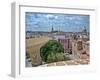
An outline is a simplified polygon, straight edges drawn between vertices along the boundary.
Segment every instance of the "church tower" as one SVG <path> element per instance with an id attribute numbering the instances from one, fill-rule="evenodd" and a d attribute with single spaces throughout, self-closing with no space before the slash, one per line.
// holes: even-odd
<path id="1" fill-rule="evenodd" d="M 52 26 L 51 32 L 55 31 L 54 30 L 54 28 Z"/>

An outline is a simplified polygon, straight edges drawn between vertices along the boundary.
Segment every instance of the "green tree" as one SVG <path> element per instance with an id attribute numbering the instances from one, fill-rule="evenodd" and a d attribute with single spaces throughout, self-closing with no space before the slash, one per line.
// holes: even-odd
<path id="1" fill-rule="evenodd" d="M 56 55 L 55 57 L 54 53 L 50 53 L 47 57 L 47 61 L 46 62 L 48 63 L 57 61 L 56 60 Z"/>
<path id="2" fill-rule="evenodd" d="M 62 45 L 58 42 L 56 40 L 50 40 L 45 45 L 40 48 L 40 55 L 42 59 L 44 62 L 53 62 L 58 60 L 57 56 L 59 56 L 59 59 L 60 59 L 60 57 L 62 57 L 62 55 L 61 54 L 64 54 L 64 49 Z M 56 56 L 57 55 L 57 56 Z"/>
<path id="3" fill-rule="evenodd" d="M 47 58 L 47 63 L 55 62 L 60 61 L 70 60 L 70 57 L 69 56 L 64 54 L 65 53 L 54 53 L 56 54 L 52 53 L 48 55 Z"/>

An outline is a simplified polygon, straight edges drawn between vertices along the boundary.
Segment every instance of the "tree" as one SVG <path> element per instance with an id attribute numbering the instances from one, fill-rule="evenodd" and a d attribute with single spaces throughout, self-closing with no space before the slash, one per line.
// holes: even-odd
<path id="1" fill-rule="evenodd" d="M 61 57 L 63 56 L 60 54 L 64 54 L 64 49 L 62 45 L 58 42 L 55 40 L 49 40 L 45 45 L 40 48 L 40 55 L 43 61 L 46 62 L 54 62 L 58 60 L 59 61 L 57 57 L 58 55 L 60 60 L 60 56 Z"/>
<path id="2" fill-rule="evenodd" d="M 49 53 L 51 54 L 48 54 L 46 62 L 48 63 L 53 62 L 57 61 L 56 60 L 56 55 L 55 57 L 54 53 Z"/>

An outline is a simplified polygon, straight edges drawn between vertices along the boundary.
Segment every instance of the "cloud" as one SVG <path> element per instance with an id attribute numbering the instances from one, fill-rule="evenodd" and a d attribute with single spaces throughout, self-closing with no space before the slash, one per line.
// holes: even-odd
<path id="1" fill-rule="evenodd" d="M 58 27 L 61 27 L 62 30 L 67 31 L 72 31 L 70 30 L 75 31 L 73 30 L 77 31 L 81 30 L 78 28 L 81 27 L 85 25 L 87 27 L 89 27 L 89 16 L 83 15 L 68 14 L 64 14 L 50 13 L 34 13 L 34 12 L 30 14 L 28 13 L 26 16 L 26 28 L 27 26 L 29 30 L 30 27 L 30 31 L 32 29 L 35 31 L 40 31 L 38 30 L 43 31 L 50 31 L 52 26 L 56 29 L 58 29 Z M 76 29 L 78 30 L 75 30 Z"/>
<path id="2" fill-rule="evenodd" d="M 52 14 L 48 14 L 45 16 L 49 19 L 57 19 L 59 17 L 57 16 Z"/>
<path id="3" fill-rule="evenodd" d="M 73 16 L 75 15 L 71 16 L 67 16 L 66 19 L 73 20 L 79 20 L 77 21 L 83 20 L 83 18 L 79 16 Z"/>

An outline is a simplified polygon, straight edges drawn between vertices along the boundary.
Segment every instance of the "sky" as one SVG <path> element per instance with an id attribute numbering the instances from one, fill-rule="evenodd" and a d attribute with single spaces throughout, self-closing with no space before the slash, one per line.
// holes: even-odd
<path id="1" fill-rule="evenodd" d="M 54 13 L 42 13 L 30 12 L 26 12 L 25 15 L 25 19 L 26 31 L 37 31 L 50 32 L 53 26 L 53 28 L 56 32 L 58 30 L 66 32 L 80 32 L 85 28 L 86 28 L 88 32 L 89 30 L 89 19 L 90 19 L 89 15 L 85 15 L 73 14 L 68 14 Z"/>

